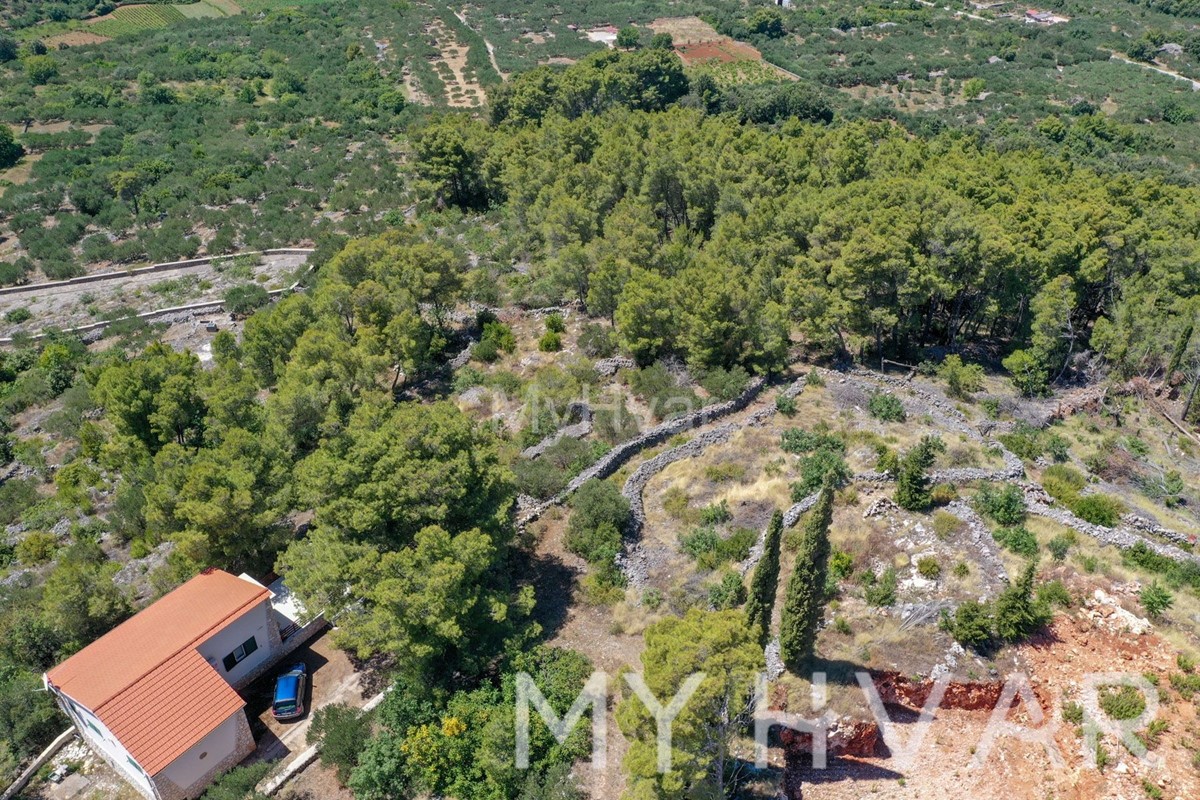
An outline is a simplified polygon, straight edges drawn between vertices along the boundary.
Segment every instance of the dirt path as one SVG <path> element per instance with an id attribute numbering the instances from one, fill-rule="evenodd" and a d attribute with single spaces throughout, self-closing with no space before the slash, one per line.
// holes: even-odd
<path id="1" fill-rule="evenodd" d="M 509 74 L 502 71 L 499 66 L 495 56 L 495 48 L 479 31 L 480 35 L 488 52 L 489 58 L 493 68 L 500 78 L 505 81 L 509 78 Z M 463 25 L 469 28 L 471 27 L 464 12 L 460 11 L 453 11 L 455 15 Z"/>
<path id="2" fill-rule="evenodd" d="M 1137 66 L 1190 84 L 1193 91 L 1200 91 L 1200 81 L 1192 79 L 1172 70 L 1152 64 L 1136 61 L 1112 51 L 1105 51 L 1110 53 L 1110 60 L 1118 61 Z"/>

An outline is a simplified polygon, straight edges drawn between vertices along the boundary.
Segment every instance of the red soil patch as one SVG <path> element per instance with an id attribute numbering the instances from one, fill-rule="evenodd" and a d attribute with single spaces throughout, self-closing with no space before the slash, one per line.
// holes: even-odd
<path id="1" fill-rule="evenodd" d="M 723 39 L 715 41 L 678 45 L 675 49 L 688 66 L 715 61 L 721 63 L 729 63 L 739 61 L 762 61 L 761 52 L 751 45 L 729 39 Z"/>

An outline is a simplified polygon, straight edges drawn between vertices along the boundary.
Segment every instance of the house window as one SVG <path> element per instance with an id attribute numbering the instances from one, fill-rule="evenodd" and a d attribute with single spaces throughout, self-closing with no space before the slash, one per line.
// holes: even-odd
<path id="1" fill-rule="evenodd" d="M 86 724 L 90 728 L 98 735 L 103 736 L 102 731 L 90 720 L 85 720 Z"/>
<path id="2" fill-rule="evenodd" d="M 232 671 L 235 666 L 258 649 L 256 638 L 252 636 L 231 653 L 224 657 L 223 664 L 226 672 Z"/>

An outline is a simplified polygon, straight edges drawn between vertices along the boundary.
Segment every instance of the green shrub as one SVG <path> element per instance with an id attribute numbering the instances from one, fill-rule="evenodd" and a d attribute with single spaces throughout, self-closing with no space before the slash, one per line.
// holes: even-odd
<path id="1" fill-rule="evenodd" d="M 820 450 L 829 450 L 842 455 L 846 449 L 846 444 L 841 437 L 819 431 L 811 432 L 797 428 L 791 428 L 785 430 L 781 436 L 780 448 L 785 452 L 796 454 L 805 454 Z"/>
<path id="2" fill-rule="evenodd" d="M 1116 525 L 1125 511 L 1125 505 L 1115 498 L 1100 494 L 1083 495 L 1072 507 L 1072 511 L 1079 517 L 1090 523 L 1110 528 Z"/>
<path id="3" fill-rule="evenodd" d="M 723 500 L 718 503 L 708 505 L 702 508 L 700 513 L 701 521 L 705 526 L 713 526 L 725 523 L 732 519 L 732 514 L 729 510 L 727 501 Z"/>
<path id="4" fill-rule="evenodd" d="M 1025 518 L 1026 506 L 1023 494 L 1019 486 L 1012 484 L 1005 484 L 999 491 L 989 484 L 985 484 L 976 495 L 975 501 L 980 512 L 1002 525 L 1012 526 L 1019 523 Z"/>
<path id="5" fill-rule="evenodd" d="M 732 572 L 725 572 L 718 583 L 709 588 L 709 605 L 716 610 L 726 610 L 742 605 L 746 600 L 746 589 L 741 576 Z"/>
<path id="6" fill-rule="evenodd" d="M 852 475 L 850 468 L 840 454 L 834 451 L 823 449 L 801 459 L 799 467 L 800 480 L 792 485 L 792 498 L 795 503 L 819 490 L 828 479 L 836 486 L 844 484 Z"/>
<path id="7" fill-rule="evenodd" d="M 956 578 L 965 579 L 970 573 L 970 566 L 964 561 L 959 561 L 955 566 L 952 573 Z"/>
<path id="8" fill-rule="evenodd" d="M 947 383 L 948 393 L 952 398 L 966 399 L 983 388 L 983 368 L 977 364 L 965 364 L 959 355 L 947 356 L 937 370 L 938 376 Z"/>
<path id="9" fill-rule="evenodd" d="M 654 611 L 661 607 L 664 599 L 662 593 L 657 588 L 651 587 L 644 591 L 642 597 L 642 601 L 645 606 L 652 611 Z"/>
<path id="10" fill-rule="evenodd" d="M 480 321 L 482 330 L 480 340 L 472 349 L 472 358 L 487 363 L 493 362 L 503 353 L 513 353 L 516 348 L 515 335 L 509 326 L 489 315 L 484 315 Z"/>
<path id="11" fill-rule="evenodd" d="M 616 338 L 611 329 L 595 323 L 587 323 L 581 329 L 578 341 L 580 349 L 585 355 L 594 358 L 608 358 L 614 355 L 617 350 Z"/>
<path id="12" fill-rule="evenodd" d="M 1176 662 L 1179 669 L 1186 673 L 1191 673 L 1195 671 L 1197 664 L 1197 659 L 1192 655 L 1180 652 L 1177 656 Z"/>
<path id="13" fill-rule="evenodd" d="M 0 525 L 8 525 L 18 520 L 27 509 L 39 501 L 39 496 L 37 488 L 38 484 L 36 480 L 14 477 L 0 485 Z"/>
<path id="14" fill-rule="evenodd" d="M 1155 580 L 1140 589 L 1139 598 L 1148 615 L 1154 618 L 1161 617 L 1163 613 L 1172 607 L 1174 600 L 1172 595 Z"/>
<path id="15" fill-rule="evenodd" d="M 14 555 L 25 565 L 39 565 L 52 560 L 58 548 L 57 538 L 52 534 L 41 531 L 31 531 L 15 546 Z"/>
<path id="16" fill-rule="evenodd" d="M 896 603 L 898 578 L 894 567 L 888 567 L 879 577 L 869 571 L 864 574 L 865 598 L 869 605 L 879 607 L 887 607 Z"/>
<path id="17" fill-rule="evenodd" d="M 633 391 L 645 401 L 656 418 L 662 420 L 683 416 L 700 408 L 702 403 L 693 390 L 679 385 L 663 363 L 659 362 L 644 368 L 624 372 Z"/>
<path id="18" fill-rule="evenodd" d="M 5 321 L 12 324 L 19 324 L 32 319 L 33 315 L 29 308 L 23 306 L 13 309 L 5 314 Z"/>
<path id="19" fill-rule="evenodd" d="M 562 490 L 571 479 L 607 451 L 607 446 L 600 443 L 564 437 L 548 448 L 538 459 L 519 458 L 513 463 L 512 468 L 518 489 L 523 492 L 539 499 L 548 499 Z"/>
<path id="20" fill-rule="evenodd" d="M 1099 703 L 1102 710 L 1112 719 L 1120 721 L 1135 719 L 1142 715 L 1146 709 L 1146 701 L 1141 691 L 1136 687 L 1129 685 L 1109 685 L 1099 687 Z"/>
<path id="21" fill-rule="evenodd" d="M 1042 475 L 1042 486 L 1053 498 L 1070 508 L 1078 501 L 1080 491 L 1085 487 L 1087 480 L 1085 475 L 1069 465 L 1056 464 L 1046 468 Z"/>
<path id="22" fill-rule="evenodd" d="M 868 402 L 868 410 L 871 416 L 885 422 L 902 422 L 906 420 L 907 416 L 902 403 L 895 395 L 879 392 L 872 395 Z"/>
<path id="23" fill-rule="evenodd" d="M 948 631 L 959 644 L 977 650 L 986 650 L 995 639 L 991 610 L 988 606 L 973 600 L 968 600 L 960 604 L 953 615 L 943 616 L 942 627 Z"/>
<path id="24" fill-rule="evenodd" d="M 777 411 L 781 414 L 787 417 L 793 416 L 797 410 L 797 404 L 795 399 L 791 397 L 781 395 L 776 398 L 775 406 Z"/>
<path id="25" fill-rule="evenodd" d="M 594 479 L 583 484 L 571 499 L 572 512 L 565 539 L 567 549 L 593 564 L 606 564 L 612 562 L 620 550 L 622 532 L 629 523 L 631 506 L 614 485 L 608 482 Z"/>
<path id="26" fill-rule="evenodd" d="M 963 528 L 964 522 L 953 514 L 943 511 L 937 511 L 933 517 L 933 528 L 935 535 L 939 538 L 944 540 Z"/>
<path id="27" fill-rule="evenodd" d="M 1075 541 L 1074 536 L 1069 533 L 1057 535 L 1048 541 L 1047 548 L 1055 562 L 1063 562 L 1066 558 Z"/>
<path id="28" fill-rule="evenodd" d="M 699 375 L 698 382 L 710 395 L 722 401 L 732 400 L 744 392 L 750 380 L 750 374 L 742 366 L 736 366 L 730 369 L 714 368 L 705 370 Z"/>
<path id="29" fill-rule="evenodd" d="M 917 563 L 917 569 L 919 574 L 926 579 L 935 580 L 941 576 L 941 566 L 937 559 L 931 556 L 926 556 L 919 559 Z"/>
<path id="30" fill-rule="evenodd" d="M 565 323 L 561 315 L 557 314 L 550 314 L 545 319 L 545 328 L 546 332 L 560 334 L 565 332 Z"/>
<path id="31" fill-rule="evenodd" d="M 1074 600 L 1063 582 L 1058 580 L 1053 580 L 1039 586 L 1037 592 L 1037 602 L 1051 608 L 1055 606 L 1069 608 L 1075 605 Z"/>
<path id="32" fill-rule="evenodd" d="M 1000 528 L 993 532 L 994 539 L 1010 552 L 1029 558 L 1036 557 L 1039 549 L 1036 537 L 1027 529 L 1022 526 L 1018 527 Z"/>
<path id="33" fill-rule="evenodd" d="M 696 560 L 698 566 L 703 569 L 713 570 L 728 562 L 740 562 L 748 557 L 750 549 L 757 539 L 757 533 L 748 529 L 738 529 L 732 532 L 728 538 L 722 539 L 714 528 L 706 526 L 697 529 L 689 534 L 680 535 L 681 550 Z"/>
<path id="34" fill-rule="evenodd" d="M 1064 701 L 1062 705 L 1062 716 L 1064 721 L 1073 725 L 1081 725 L 1083 721 L 1084 713 L 1082 705 L 1076 702 L 1068 702 Z"/>
<path id="35" fill-rule="evenodd" d="M 321 744 L 320 759 L 322 764 L 335 770 L 339 781 L 345 785 L 371 735 L 372 725 L 370 713 L 341 703 L 325 705 L 313 712 L 311 723 L 306 733 L 307 744 Z"/>
<path id="36" fill-rule="evenodd" d="M 842 580 L 849 577 L 853 573 L 854 563 L 853 558 L 848 552 L 838 549 L 834 549 L 831 553 L 828 564 L 828 573 L 835 580 Z"/>
<path id="37" fill-rule="evenodd" d="M 556 352 L 562 349 L 562 345 L 561 336 L 558 332 L 548 331 L 540 337 L 538 344 L 539 350 L 543 352 Z"/>
<path id="38" fill-rule="evenodd" d="M 202 800 L 258 800 L 263 796 L 255 792 L 256 785 L 271 771 L 273 764 L 267 761 L 263 761 L 250 765 L 236 767 L 215 780 L 202 796 Z"/>
<path id="39" fill-rule="evenodd" d="M 839 634 L 847 636 L 852 635 L 853 631 L 848 621 L 842 617 L 837 617 L 834 621 L 834 630 Z"/>
<path id="40" fill-rule="evenodd" d="M 237 316 L 246 316 L 269 302 L 270 298 L 266 289 L 257 284 L 245 284 L 232 287 L 225 292 L 224 299 L 224 307 L 228 312 Z"/>
<path id="41" fill-rule="evenodd" d="M 947 483 L 941 483 L 934 486 L 931 491 L 931 500 L 934 505 L 946 505 L 959 498 L 957 489 L 954 485 Z"/>
<path id="42" fill-rule="evenodd" d="M 734 462 L 723 462 L 725 463 L 707 465 L 704 469 L 704 474 L 706 479 L 715 483 L 722 483 L 732 481 L 741 481 L 745 478 L 746 472 L 746 468 L 745 464 Z"/>
<path id="43" fill-rule="evenodd" d="M 1011 451 L 1019 457 L 1027 461 L 1033 461 L 1045 452 L 1044 432 L 1023 422 L 1017 422 L 1012 432 L 1000 435 L 998 439 Z"/>

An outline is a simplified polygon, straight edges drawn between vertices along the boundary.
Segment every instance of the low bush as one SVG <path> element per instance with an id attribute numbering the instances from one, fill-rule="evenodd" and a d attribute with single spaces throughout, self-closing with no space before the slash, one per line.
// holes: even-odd
<path id="1" fill-rule="evenodd" d="M 705 525 L 688 534 L 681 535 L 679 540 L 682 551 L 696 560 L 698 566 L 703 569 L 713 570 L 728 562 L 740 562 L 747 558 L 750 550 L 757 538 L 757 533 L 748 529 L 738 529 L 732 532 L 728 538 L 722 538 L 714 528 Z"/>
<path id="2" fill-rule="evenodd" d="M 34 531 L 27 534 L 14 548 L 14 554 L 21 563 L 27 565 L 39 565 L 52 560 L 58 548 L 57 538 L 52 534 L 41 531 Z"/>
<path id="3" fill-rule="evenodd" d="M 1055 536 L 1047 542 L 1047 548 L 1054 560 L 1061 563 L 1065 560 L 1071 548 L 1075 542 L 1075 538 L 1072 531 Z"/>
<path id="4" fill-rule="evenodd" d="M 933 517 L 933 527 L 935 535 L 944 540 L 963 528 L 965 523 L 955 515 L 944 511 L 937 511 Z"/>
<path id="5" fill-rule="evenodd" d="M 959 355 L 952 355 L 945 358 L 937 370 L 938 376 L 947 383 L 947 393 L 952 397 L 959 399 L 966 399 L 983 388 L 983 379 L 984 375 L 982 367 L 977 364 L 965 364 Z"/>
<path id="6" fill-rule="evenodd" d="M 865 599 L 869 605 L 879 607 L 887 607 L 896 603 L 898 578 L 894 567 L 888 567 L 879 577 L 869 570 L 864 575 Z"/>
<path id="7" fill-rule="evenodd" d="M 810 432 L 799 428 L 791 428 L 785 430 L 781 436 L 780 448 L 786 452 L 794 454 L 805 454 L 820 450 L 830 450 L 841 454 L 845 452 L 846 445 L 843 439 L 839 436 L 819 431 Z"/>
<path id="8" fill-rule="evenodd" d="M 588 323 L 583 326 L 580 332 L 578 343 L 581 351 L 586 355 L 593 358 L 610 358 L 617 352 L 617 343 L 615 335 L 611 329 L 595 323 Z"/>
<path id="9" fill-rule="evenodd" d="M 1052 497 L 1069 508 L 1079 499 L 1079 494 L 1086 485 L 1087 479 L 1085 475 L 1071 466 L 1062 464 L 1055 464 L 1046 468 L 1042 475 L 1042 486 Z"/>
<path id="10" fill-rule="evenodd" d="M 747 592 L 741 576 L 732 572 L 725 572 L 718 583 L 709 588 L 709 605 L 715 610 L 726 610 L 742 605 L 746 600 Z"/>
<path id="11" fill-rule="evenodd" d="M 344 786 L 348 782 L 351 772 L 358 763 L 359 758 L 371 736 L 372 730 L 371 713 L 338 702 L 315 710 L 306 736 L 308 744 L 321 744 L 320 759 L 322 764 L 335 770 L 339 780 Z"/>
<path id="12" fill-rule="evenodd" d="M 994 539 L 1006 549 L 1016 554 L 1029 558 L 1033 558 L 1037 556 L 1039 548 L 1036 538 L 1028 529 L 1022 526 L 1016 527 L 1000 528 L 993 532 Z"/>
<path id="13" fill-rule="evenodd" d="M 733 400 L 744 392 L 750 380 L 750 374 L 742 366 L 736 366 L 730 369 L 716 368 L 705 370 L 699 375 L 698 382 L 710 395 L 721 401 Z"/>
<path id="14" fill-rule="evenodd" d="M 917 563 L 917 569 L 919 574 L 926 579 L 935 580 L 941 576 L 941 566 L 937 559 L 931 556 L 926 556 L 919 559 Z"/>
<path id="15" fill-rule="evenodd" d="M 1125 505 L 1115 498 L 1100 494 L 1083 495 L 1072 507 L 1072 511 L 1080 518 L 1093 524 L 1111 528 L 1117 524 L 1125 510 Z"/>
<path id="16" fill-rule="evenodd" d="M 889 422 L 902 422 L 906 420 L 907 416 L 902 403 L 895 395 L 879 392 L 872 395 L 868 402 L 868 411 L 870 415 L 882 421 Z"/>
<path id="17" fill-rule="evenodd" d="M 594 565 L 610 565 L 620 550 L 622 532 L 629 523 L 631 506 L 614 485 L 609 482 L 593 479 L 583 484 L 571 499 L 572 513 L 568 525 L 565 542 L 568 549 Z"/>
<path id="18" fill-rule="evenodd" d="M 266 289 L 257 284 L 245 284 L 232 287 L 225 292 L 224 299 L 224 307 L 230 313 L 236 316 L 246 316 L 269 302 L 270 298 Z"/>
<path id="19" fill-rule="evenodd" d="M 1006 484 L 1001 488 L 997 490 L 990 484 L 985 484 L 976 495 L 975 502 L 981 513 L 1002 525 L 1016 525 L 1024 519 L 1026 511 L 1026 506 L 1023 494 L 1019 486 L 1012 484 Z"/>
<path id="20" fill-rule="evenodd" d="M 1146 701 L 1141 691 L 1136 687 L 1129 685 L 1109 685 L 1100 687 L 1099 702 L 1101 709 L 1112 719 L 1120 721 L 1135 719 L 1142 715 L 1146 709 Z"/>
<path id="21" fill-rule="evenodd" d="M 692 389 L 680 385 L 661 361 L 644 368 L 623 372 L 633 391 L 643 399 L 657 419 L 664 420 L 682 416 L 697 410 L 702 406 L 700 399 Z"/>
<path id="22" fill-rule="evenodd" d="M 732 519 L 732 514 L 729 509 L 727 501 L 723 500 L 718 503 L 711 504 L 702 508 L 700 514 L 702 524 L 709 526 L 713 526 L 725 523 Z"/>
<path id="23" fill-rule="evenodd" d="M 948 504 L 959 498 L 958 490 L 954 485 L 947 483 L 936 484 L 932 489 L 930 495 L 933 505 L 943 506 Z"/>

